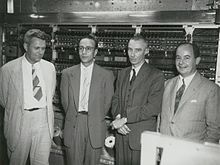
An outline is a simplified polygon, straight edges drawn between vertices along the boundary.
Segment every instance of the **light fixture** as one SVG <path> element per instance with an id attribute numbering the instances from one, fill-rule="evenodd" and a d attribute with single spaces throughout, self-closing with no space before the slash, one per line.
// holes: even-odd
<path id="1" fill-rule="evenodd" d="M 7 0 L 7 13 L 14 13 L 14 0 Z"/>
<path id="2" fill-rule="evenodd" d="M 31 14 L 30 17 L 33 18 L 37 19 L 42 18 L 46 17 L 45 16 L 36 14 Z"/>

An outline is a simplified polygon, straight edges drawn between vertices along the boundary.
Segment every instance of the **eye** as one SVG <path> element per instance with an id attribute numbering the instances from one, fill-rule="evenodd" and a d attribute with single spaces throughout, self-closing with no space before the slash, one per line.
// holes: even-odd
<path id="1" fill-rule="evenodd" d="M 93 47 L 86 47 L 85 50 L 87 51 L 91 51 L 95 48 Z"/>
<path id="2" fill-rule="evenodd" d="M 176 56 L 176 60 L 180 60 L 182 58 L 180 56 Z"/>
<path id="3" fill-rule="evenodd" d="M 140 48 L 135 49 L 136 52 L 141 52 L 143 50 Z"/>
<path id="4" fill-rule="evenodd" d="M 132 52 L 132 49 L 130 48 L 127 49 L 129 50 L 127 51 Z"/>
<path id="5" fill-rule="evenodd" d="M 83 51 L 84 49 L 84 47 L 80 46 L 79 49 L 79 51 Z"/>
<path id="6" fill-rule="evenodd" d="M 90 52 L 95 49 L 93 48 L 95 47 L 86 46 L 88 47 L 79 46 L 79 51 L 83 51 L 85 48 L 85 51 Z"/>
<path id="7" fill-rule="evenodd" d="M 190 56 L 188 55 L 186 56 L 184 56 L 184 60 L 189 60 L 190 58 Z"/>

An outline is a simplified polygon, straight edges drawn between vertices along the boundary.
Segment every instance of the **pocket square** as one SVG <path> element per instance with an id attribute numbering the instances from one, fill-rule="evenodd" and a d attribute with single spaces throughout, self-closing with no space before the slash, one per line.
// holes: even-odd
<path id="1" fill-rule="evenodd" d="M 190 102 L 192 103 L 196 103 L 198 101 L 196 100 L 191 100 Z"/>

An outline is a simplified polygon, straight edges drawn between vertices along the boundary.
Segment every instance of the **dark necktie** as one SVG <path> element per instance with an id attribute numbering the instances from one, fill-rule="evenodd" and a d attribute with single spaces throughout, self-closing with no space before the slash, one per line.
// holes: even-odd
<path id="1" fill-rule="evenodd" d="M 135 80 L 136 76 L 136 74 L 135 69 L 132 69 L 132 73 L 133 71 L 132 77 L 130 81 L 130 85 L 132 85 Z"/>
<path id="2" fill-rule="evenodd" d="M 181 87 L 180 87 L 176 93 L 175 103 L 174 112 L 175 114 L 178 107 L 180 101 L 185 89 L 185 84 L 184 79 L 182 79 L 183 83 Z"/>
<path id="3" fill-rule="evenodd" d="M 40 85 L 39 87 L 39 79 L 36 73 L 36 71 L 33 65 L 32 68 L 32 74 L 33 88 L 33 94 L 35 99 L 39 101 L 42 97 L 42 90 Z"/>

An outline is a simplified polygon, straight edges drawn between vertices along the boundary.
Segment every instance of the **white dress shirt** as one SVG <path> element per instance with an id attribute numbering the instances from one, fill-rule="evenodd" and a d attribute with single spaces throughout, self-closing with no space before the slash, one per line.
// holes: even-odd
<path id="1" fill-rule="evenodd" d="M 177 90 L 178 92 L 178 89 L 182 86 L 183 82 L 182 79 L 184 79 L 185 87 L 184 93 L 185 92 L 192 80 L 196 73 L 197 72 L 194 73 L 191 75 L 184 78 L 180 75 L 179 76 L 178 85 Z"/>
<path id="2" fill-rule="evenodd" d="M 36 73 L 39 79 L 39 86 L 41 86 L 42 90 L 42 97 L 39 101 L 34 98 L 33 89 L 32 72 L 32 64 L 28 62 L 25 56 L 23 56 L 22 63 L 23 84 L 24 102 L 24 109 L 41 108 L 47 107 L 46 106 L 46 94 L 45 90 L 46 88 L 45 83 L 44 81 L 42 72 L 40 66 L 40 62 L 35 63 L 34 66 L 36 70 Z"/>
<path id="3" fill-rule="evenodd" d="M 133 65 L 132 68 L 130 74 L 130 79 L 129 79 L 130 81 L 133 75 L 133 71 L 132 70 L 135 69 L 135 76 L 137 76 L 139 71 L 141 67 L 144 63 L 145 61 L 142 62 L 142 63 L 135 67 Z"/>
<path id="4" fill-rule="evenodd" d="M 92 64 L 87 67 L 85 67 L 81 62 L 80 67 L 81 71 L 80 78 L 80 84 L 79 101 L 79 107 L 78 111 L 87 111 L 88 113 L 88 104 L 90 88 L 91 83 L 92 73 L 94 65 L 94 61 Z M 86 85 L 84 82 L 86 78 Z"/>

